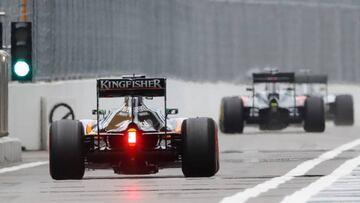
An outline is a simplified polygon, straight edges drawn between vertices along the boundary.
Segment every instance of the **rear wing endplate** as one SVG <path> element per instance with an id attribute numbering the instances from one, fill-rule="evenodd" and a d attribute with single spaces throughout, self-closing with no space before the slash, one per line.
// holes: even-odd
<path id="1" fill-rule="evenodd" d="M 97 79 L 97 89 L 99 97 L 120 97 L 131 96 L 135 97 L 137 96 L 154 97 L 158 97 L 165 96 L 166 92 L 166 78 L 123 78 L 121 79 Z"/>
<path id="2" fill-rule="evenodd" d="M 267 82 L 276 83 L 293 83 L 295 80 L 295 74 L 291 72 L 284 72 L 282 73 L 253 73 L 253 82 L 256 83 L 269 83 Z"/>

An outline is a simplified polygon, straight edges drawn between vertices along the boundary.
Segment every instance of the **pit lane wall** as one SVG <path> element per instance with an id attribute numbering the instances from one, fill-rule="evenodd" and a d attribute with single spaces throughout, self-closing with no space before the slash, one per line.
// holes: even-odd
<path id="1" fill-rule="evenodd" d="M 49 115 L 51 108 L 56 104 L 64 102 L 71 106 L 75 112 L 76 119 L 96 119 L 91 113 L 92 109 L 96 109 L 96 81 L 93 79 L 89 80 L 79 80 L 45 83 L 47 82 L 40 82 L 32 84 L 25 84 L 11 83 L 9 86 L 9 127 L 10 137 L 15 137 L 19 138 L 26 149 L 31 150 L 46 149 L 48 141 Z M 167 85 L 168 105 L 169 108 L 179 108 L 179 117 L 191 117 L 202 116 L 211 117 L 217 121 L 218 119 L 221 97 L 248 94 L 245 90 L 246 85 L 225 83 L 202 83 L 190 82 L 174 79 L 168 79 Z M 355 85 L 329 85 L 329 92 L 337 94 L 348 93 L 353 94 L 355 101 L 355 113 L 356 125 L 360 124 L 359 120 L 360 110 L 356 105 L 360 100 L 360 87 Z M 107 109 L 115 108 L 121 104 L 121 100 L 113 99 L 102 99 L 100 108 Z M 55 119 L 62 117 L 68 113 L 66 109 L 60 109 L 54 115 Z M 151 100 L 151 105 L 159 106 L 158 100 Z M 333 125 L 329 123 L 326 125 Z"/>
<path id="2" fill-rule="evenodd" d="M 0 50 L 0 165 L 8 163 L 21 161 L 21 144 L 19 139 L 12 137 L 8 137 L 9 133 L 8 132 L 8 69 L 9 55 L 4 51 Z"/>

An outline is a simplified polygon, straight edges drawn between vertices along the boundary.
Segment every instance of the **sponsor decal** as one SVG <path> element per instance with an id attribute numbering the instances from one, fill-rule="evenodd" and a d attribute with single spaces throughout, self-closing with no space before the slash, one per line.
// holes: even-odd
<path id="1" fill-rule="evenodd" d="M 294 80 L 294 74 L 292 73 L 278 73 L 274 74 L 270 73 L 256 73 L 258 74 L 253 74 L 253 81 L 256 82 L 293 82 Z"/>
<path id="2" fill-rule="evenodd" d="M 136 79 L 103 79 L 97 80 L 97 85 L 100 97 L 112 97 L 131 96 L 129 95 L 138 96 L 164 96 L 166 89 L 166 78 L 144 78 L 140 79 Z"/>
<path id="3" fill-rule="evenodd" d="M 164 88 L 162 83 L 160 79 L 148 79 L 146 80 L 99 80 L 99 88 L 103 90 L 116 89 L 135 89 L 139 88 L 142 89 L 149 88 L 162 89 Z"/>

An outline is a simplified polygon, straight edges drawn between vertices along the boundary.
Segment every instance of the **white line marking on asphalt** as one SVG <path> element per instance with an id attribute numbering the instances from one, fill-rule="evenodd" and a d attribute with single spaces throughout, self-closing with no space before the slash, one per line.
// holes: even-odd
<path id="1" fill-rule="evenodd" d="M 360 163 L 360 156 L 359 156 L 345 162 L 345 163 L 341 165 L 337 168 L 330 174 L 326 176 L 324 176 L 320 178 L 306 187 L 303 188 L 292 194 L 285 197 L 282 201 L 282 203 L 288 203 L 286 202 L 296 203 L 300 203 L 307 202 L 311 197 L 315 195 L 322 190 L 329 186 L 333 183 L 340 178 L 345 176 L 351 173 Z"/>
<path id="2" fill-rule="evenodd" d="M 2 168 L 0 168 L 0 174 L 3 173 L 11 172 L 20 170 L 28 168 L 36 167 L 42 165 L 48 164 L 50 162 L 46 161 L 41 161 L 37 162 L 33 162 L 19 165 L 10 167 Z"/>
<path id="3" fill-rule="evenodd" d="M 287 182 L 291 180 L 297 176 L 301 176 L 306 174 L 310 170 L 319 164 L 323 162 L 334 158 L 338 155 L 345 151 L 360 145 L 360 139 L 358 139 L 353 141 L 326 152 L 322 154 L 318 157 L 314 159 L 309 160 L 302 163 L 284 175 L 282 176 L 276 177 L 252 187 L 228 197 L 225 197 L 220 203 L 239 203 L 246 202 L 248 199 L 256 197 L 263 193 L 276 188 L 280 185 Z"/>

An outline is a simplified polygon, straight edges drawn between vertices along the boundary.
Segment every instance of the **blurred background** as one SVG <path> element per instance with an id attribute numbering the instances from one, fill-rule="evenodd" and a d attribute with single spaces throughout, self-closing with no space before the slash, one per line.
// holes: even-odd
<path id="1" fill-rule="evenodd" d="M 106 77 L 118 77 L 124 74 L 144 74 L 151 76 L 168 78 L 168 107 L 179 107 L 179 117 L 208 116 L 218 121 L 221 97 L 246 94 L 244 84 L 248 84 L 252 72 L 262 70 L 266 67 L 274 67 L 282 71 L 299 71 L 307 68 L 313 73 L 328 74 L 331 85 L 329 89 L 331 93 L 353 94 L 356 103 L 359 99 L 360 65 L 360 1 L 354 0 L 100 0 L 0 0 L 0 19 L 3 25 L 3 45 L 8 51 L 11 43 L 11 22 L 20 21 L 22 12 L 32 24 L 32 81 L 27 83 L 13 81 L 9 83 L 9 135 L 20 138 L 25 149 L 46 149 L 49 123 L 49 114 L 56 104 L 66 103 L 74 110 L 75 119 L 94 118 L 90 111 L 96 107 L 95 78 Z M 103 108 L 110 109 L 118 106 L 117 102 L 104 102 Z M 68 109 L 59 109 L 57 120 L 67 113 Z M 360 115 L 356 107 L 356 115 Z"/>
<path id="2" fill-rule="evenodd" d="M 343 173 L 344 165 L 349 169 L 347 164 L 360 163 L 360 142 L 359 138 L 360 116 L 360 56 L 360 0 L 0 0 L 0 85 L 0 202 L 122 202 L 207 202 L 219 202 L 222 198 L 243 191 L 246 196 L 257 197 L 253 202 L 277 202 L 296 191 L 316 191 L 300 189 L 314 181 L 329 177 L 334 181 L 340 177 L 337 172 Z M 119 78 L 125 74 L 144 74 L 149 77 L 167 77 L 167 108 L 179 108 L 179 114 L 172 117 L 209 117 L 219 123 L 221 101 L 223 97 L 242 96 L 249 101 L 252 92 L 245 89 L 250 86 L 252 73 L 264 70 L 264 68 L 298 73 L 307 69 L 309 75 L 316 74 L 328 75 L 329 82 L 328 88 L 319 87 L 327 93 L 323 98 L 327 103 L 329 96 L 335 100 L 331 105 L 346 107 L 354 112 L 354 126 L 334 126 L 334 122 L 326 122 L 325 133 L 306 133 L 298 126 L 282 131 L 260 131 L 259 126 L 247 127 L 242 135 L 227 136 L 219 130 L 219 138 L 221 171 L 213 178 L 184 178 L 178 169 L 165 169 L 158 175 L 146 177 L 133 177 L 115 176 L 111 170 L 87 171 L 87 181 L 52 181 L 49 175 L 48 156 L 49 128 L 53 121 L 64 119 L 97 119 L 91 112 L 97 107 L 96 78 Z M 340 186 L 331 187 L 313 202 L 323 202 L 324 198 L 329 198 L 329 202 L 360 202 L 359 166 L 354 173 L 341 180 Z M 122 99 L 100 100 L 100 109 L 108 110 L 121 107 Z M 277 107 L 275 93 L 271 98 L 266 95 L 259 98 Z M 341 106 L 336 103 L 336 95 L 348 98 Z M 153 100 L 152 105 L 164 109 L 163 101 Z M 310 112 L 321 116 L 319 109 L 314 107 Z M 227 111 L 236 114 L 243 114 L 236 105 L 237 111 Z M 315 184 L 317 190 L 327 185 Z M 237 105 L 241 100 L 231 99 Z M 299 94 L 305 103 L 305 95 Z M 286 88 L 295 93 L 296 89 Z"/>
<path id="3" fill-rule="evenodd" d="M 131 73 L 142 73 L 154 76 L 164 76 L 194 81 L 220 81 L 244 83 L 247 71 L 262 69 L 267 66 L 289 71 L 303 69 L 310 69 L 318 73 L 328 73 L 331 81 L 352 83 L 360 81 L 360 1 L 356 0 L 170 0 L 42 0 L 27 0 L 27 8 L 28 20 L 33 22 L 33 61 L 35 81 L 45 81 L 114 76 Z M 20 1 L 10 0 L 0 0 L 0 10 L 7 13 L 2 18 L 6 34 L 10 33 L 10 21 L 18 21 L 20 13 Z M 5 46 L 10 44 L 10 35 L 4 35 Z"/>

